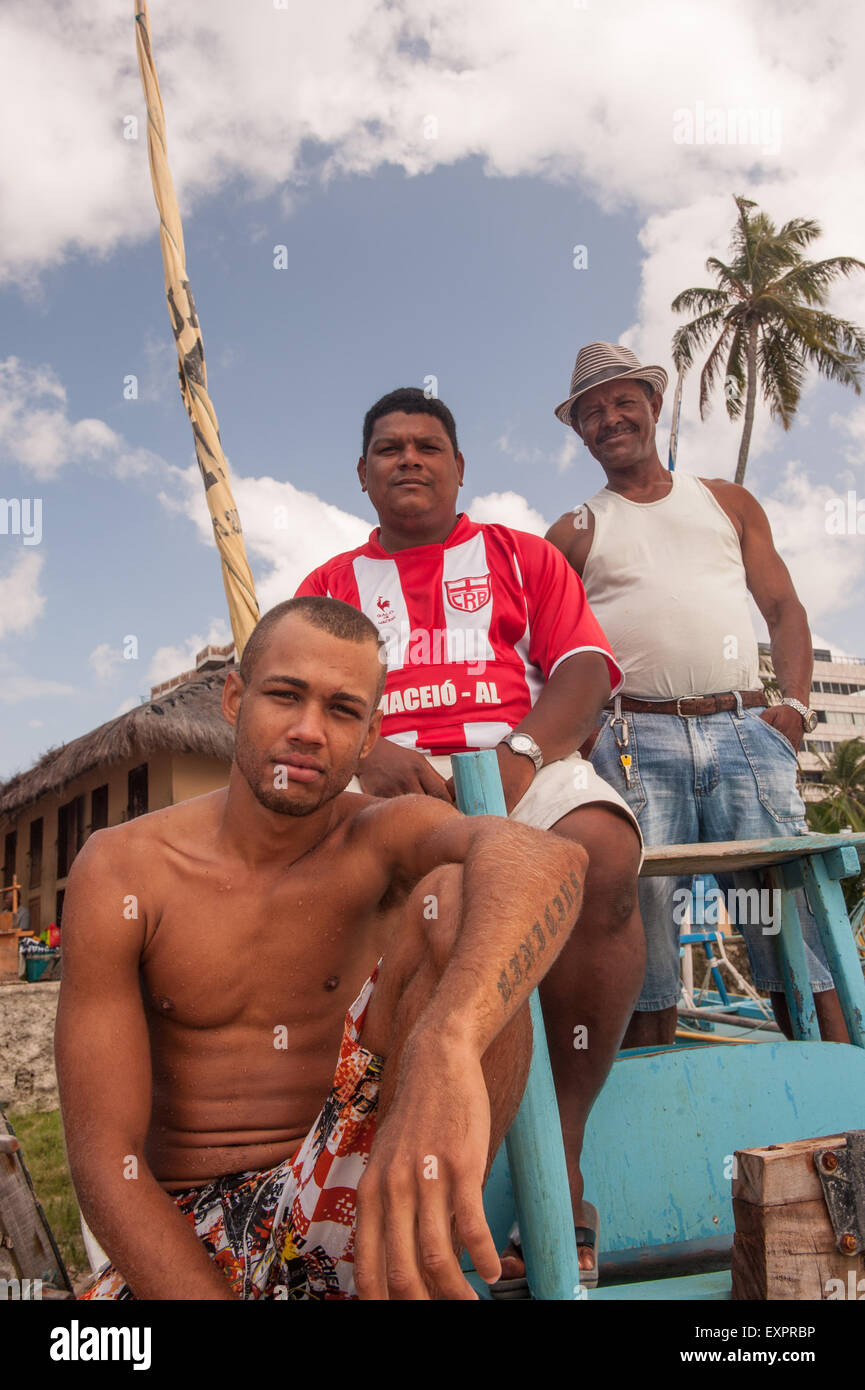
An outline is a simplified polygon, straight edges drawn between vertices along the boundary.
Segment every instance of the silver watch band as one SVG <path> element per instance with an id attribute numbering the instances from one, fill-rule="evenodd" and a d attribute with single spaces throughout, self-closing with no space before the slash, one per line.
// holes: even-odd
<path id="1" fill-rule="evenodd" d="M 813 732 L 818 720 L 815 711 L 804 705 L 797 699 L 793 697 L 783 697 L 780 703 L 795 709 L 799 714 L 802 720 L 805 732 Z"/>
<path id="2" fill-rule="evenodd" d="M 527 757 L 533 764 L 537 773 L 543 766 L 543 755 L 538 743 L 529 735 L 512 731 L 500 741 L 505 744 L 517 755 Z"/>
<path id="3" fill-rule="evenodd" d="M 806 706 L 796 698 L 792 697 L 782 697 L 780 703 L 794 708 L 804 716 L 808 712 Z"/>

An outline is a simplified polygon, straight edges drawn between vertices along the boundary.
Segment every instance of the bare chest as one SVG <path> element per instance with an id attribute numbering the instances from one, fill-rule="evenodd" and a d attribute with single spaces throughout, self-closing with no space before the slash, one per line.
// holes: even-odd
<path id="1" fill-rule="evenodd" d="M 152 1015 L 191 1029 L 234 1028 L 258 1033 L 284 1028 L 288 1039 L 299 1030 L 304 1032 L 345 1012 L 383 949 L 384 916 L 350 883 L 329 880 L 323 875 L 253 891 L 233 885 L 227 877 L 209 876 L 176 887 L 143 953 L 141 974 L 145 1006 Z"/>

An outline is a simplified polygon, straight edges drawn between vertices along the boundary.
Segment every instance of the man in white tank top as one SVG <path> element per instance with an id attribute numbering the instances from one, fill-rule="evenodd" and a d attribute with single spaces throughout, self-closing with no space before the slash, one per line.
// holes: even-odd
<path id="1" fill-rule="evenodd" d="M 592 343 L 579 351 L 568 398 L 555 413 L 578 433 L 606 474 L 606 484 L 589 502 L 560 518 L 547 534 L 582 578 L 590 602 L 625 673 L 625 684 L 606 713 L 591 749 L 592 765 L 623 794 L 638 818 L 646 845 L 775 837 L 804 832 L 804 806 L 798 792 L 796 751 L 817 718 L 808 708 L 813 656 L 807 617 L 774 544 L 766 514 L 748 490 L 721 479 L 707 480 L 668 471 L 659 459 L 654 436 L 668 374 L 660 366 L 642 366 L 632 352 L 614 344 Z M 647 967 L 643 990 L 622 1046 L 673 1043 L 679 987 L 679 922 L 674 895 L 690 878 L 641 878 L 640 903 L 647 940 Z M 740 922 L 757 987 L 769 991 L 778 1024 L 792 1036 L 775 942 L 778 926 L 770 921 Z M 846 1042 L 846 1029 L 815 927 L 802 898 L 804 938 L 822 1037 Z M 749 590 L 769 627 L 774 667 L 784 702 L 766 709 L 747 597 Z"/>

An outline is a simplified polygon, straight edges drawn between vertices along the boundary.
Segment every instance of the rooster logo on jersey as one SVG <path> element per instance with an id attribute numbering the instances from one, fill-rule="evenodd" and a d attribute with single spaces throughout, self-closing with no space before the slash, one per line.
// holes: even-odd
<path id="1" fill-rule="evenodd" d="M 479 577 L 468 577 L 463 579 L 445 582 L 445 588 L 449 604 L 462 613 L 474 613 L 488 604 L 491 597 L 490 574 Z"/>
<path id="2" fill-rule="evenodd" d="M 377 620 L 380 625 L 393 621 L 396 616 L 396 614 L 391 605 L 390 601 L 382 596 L 379 596 L 376 602 L 377 614 Z"/>

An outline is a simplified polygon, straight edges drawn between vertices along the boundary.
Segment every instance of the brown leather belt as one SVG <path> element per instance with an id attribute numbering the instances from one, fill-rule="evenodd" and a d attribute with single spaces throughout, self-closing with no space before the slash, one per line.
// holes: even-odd
<path id="1" fill-rule="evenodd" d="M 736 692 L 728 692 L 699 697 L 682 697 L 676 700 L 660 701 L 649 701 L 624 696 L 620 697 L 621 710 L 628 712 L 667 714 L 678 715 L 682 717 L 694 717 L 735 710 L 737 706 Z M 737 693 L 744 707 L 766 706 L 767 700 L 764 691 L 744 691 Z M 615 707 L 610 703 L 604 707 L 610 711 Z"/>

